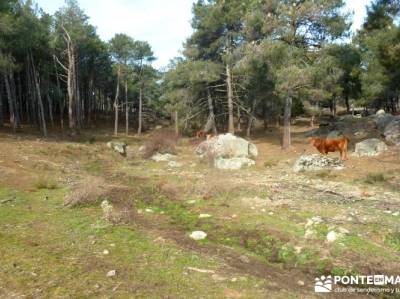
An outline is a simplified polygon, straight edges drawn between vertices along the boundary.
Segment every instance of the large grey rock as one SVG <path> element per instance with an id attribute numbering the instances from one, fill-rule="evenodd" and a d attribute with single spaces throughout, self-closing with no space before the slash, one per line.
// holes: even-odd
<path id="1" fill-rule="evenodd" d="M 396 116 L 385 128 L 384 133 L 386 140 L 396 145 L 400 145 L 400 116 Z"/>
<path id="2" fill-rule="evenodd" d="M 233 135 L 228 133 L 216 136 L 212 138 L 201 143 L 196 149 L 195 153 L 201 157 L 207 157 L 215 159 L 222 158 L 251 158 L 253 159 L 257 157 L 258 153 L 257 147 L 253 144 L 242 138 Z"/>
<path id="3" fill-rule="evenodd" d="M 388 124 L 392 122 L 395 117 L 393 115 L 383 113 L 385 114 L 378 114 L 374 116 L 373 117 L 375 123 L 378 130 L 382 132 L 384 132 L 385 129 Z"/>
<path id="4" fill-rule="evenodd" d="M 122 142 L 108 142 L 107 145 L 110 149 L 112 149 L 120 154 L 125 156 L 126 154 L 126 150 L 127 144 Z"/>
<path id="5" fill-rule="evenodd" d="M 340 132 L 341 131 L 336 130 L 332 131 L 328 134 L 326 138 L 329 139 L 334 139 L 342 136 L 344 135 Z"/>
<path id="6" fill-rule="evenodd" d="M 304 171 L 314 171 L 327 169 L 340 170 L 344 168 L 344 166 L 342 162 L 337 158 L 330 158 L 325 156 L 317 155 L 319 154 L 315 154 L 311 155 L 304 155 L 299 158 L 296 162 L 293 168 L 295 172 Z"/>
<path id="7" fill-rule="evenodd" d="M 383 152 L 383 151 L 387 150 L 387 145 L 379 139 L 373 138 L 372 139 L 368 139 L 358 143 L 356 143 L 355 148 L 355 155 L 360 157 L 361 156 L 376 156 Z"/>
<path id="8" fill-rule="evenodd" d="M 377 115 L 385 115 L 385 110 L 383 109 L 381 109 L 377 111 L 376 114 Z"/>
<path id="9" fill-rule="evenodd" d="M 240 158 L 219 158 L 214 160 L 214 167 L 218 169 L 225 170 L 237 170 L 242 168 L 243 167 L 247 167 L 255 165 L 255 161 L 251 159 L 239 157 Z"/>

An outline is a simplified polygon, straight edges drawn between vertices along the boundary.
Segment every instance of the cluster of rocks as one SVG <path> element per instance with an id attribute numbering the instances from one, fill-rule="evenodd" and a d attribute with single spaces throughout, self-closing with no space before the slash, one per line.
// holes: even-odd
<path id="1" fill-rule="evenodd" d="M 322 224 L 324 224 L 324 220 L 319 216 L 314 216 L 314 217 L 307 219 L 307 221 L 305 225 L 305 233 L 304 238 L 307 239 L 313 239 L 318 238 L 318 227 Z M 328 230 L 328 232 L 325 237 L 327 243 L 332 243 L 342 238 L 346 235 L 350 233 L 346 228 L 340 227 L 336 228 L 332 226 L 330 226 Z"/>
<path id="2" fill-rule="evenodd" d="M 202 159 L 213 163 L 213 166 L 218 169 L 235 170 L 245 167 L 256 165 L 254 160 L 258 155 L 258 151 L 256 146 L 252 143 L 244 139 L 228 133 L 229 134 L 222 134 L 209 139 L 199 144 L 195 151 L 198 156 Z"/>
<path id="3" fill-rule="evenodd" d="M 336 158 L 331 158 L 326 156 L 322 156 L 318 154 L 311 155 L 304 155 L 299 158 L 296 162 L 293 168 L 295 172 L 306 171 L 314 171 L 330 169 L 339 170 L 344 169 L 344 165 L 340 159 Z"/>
<path id="4" fill-rule="evenodd" d="M 348 137 L 354 136 L 359 137 L 379 138 L 380 136 L 384 136 L 386 141 L 395 145 L 400 145 L 400 116 L 394 116 L 391 114 L 387 113 L 383 110 L 379 110 L 376 114 L 366 117 L 359 118 L 348 115 L 341 117 L 338 121 L 329 123 L 321 124 L 319 128 L 314 129 L 305 134 L 308 137 L 316 136 L 326 138 L 335 138 L 344 135 Z"/>

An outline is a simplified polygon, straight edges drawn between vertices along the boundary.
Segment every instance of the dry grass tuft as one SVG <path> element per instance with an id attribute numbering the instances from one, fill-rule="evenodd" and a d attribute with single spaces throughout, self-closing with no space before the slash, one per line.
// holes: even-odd
<path id="1" fill-rule="evenodd" d="M 104 178 L 91 176 L 85 179 L 79 183 L 75 186 L 70 194 L 65 197 L 64 204 L 65 206 L 72 207 L 97 203 L 106 200 L 118 204 L 124 202 L 130 202 L 131 200 L 132 190 L 128 187 L 117 185 L 113 185 L 106 182 Z"/>
<path id="2" fill-rule="evenodd" d="M 167 153 L 176 155 L 176 145 L 180 137 L 176 135 L 174 131 L 164 130 L 162 131 L 158 131 L 151 135 L 145 143 L 142 153 L 142 157 L 145 159 L 149 159 L 156 153 L 166 154 Z"/>

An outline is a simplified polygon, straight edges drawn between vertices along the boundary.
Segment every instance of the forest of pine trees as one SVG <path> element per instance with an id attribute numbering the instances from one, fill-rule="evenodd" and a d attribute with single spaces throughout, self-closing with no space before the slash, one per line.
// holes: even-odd
<path id="1" fill-rule="evenodd" d="M 394 113 L 399 109 L 400 60 L 400 28 L 397 21 L 400 10 L 400 3 L 396 0 L 374 0 L 367 10 L 367 16 L 361 29 L 353 34 L 350 30 L 352 16 L 346 12 L 344 0 L 199 0 L 194 4 L 192 21 L 193 33 L 184 44 L 183 56 L 173 59 L 164 72 L 154 69 L 151 62 L 155 59 L 151 46 L 145 41 L 139 41 L 122 33 L 116 35 L 109 41 L 102 41 L 76 0 L 69 0 L 53 16 L 43 12 L 32 0 L 1 0 L 0 6 L 0 125 L 16 133 L 25 126 L 37 127 L 45 138 L 50 130 L 60 129 L 75 134 L 84 129 L 106 124 L 114 127 L 114 135 L 120 132 L 141 134 L 153 122 L 161 117 L 171 120 L 180 134 L 192 134 L 196 130 L 233 133 L 241 130 L 250 136 L 256 120 L 263 120 L 266 127 L 283 118 L 283 147 L 290 146 L 290 120 L 292 116 L 304 113 L 304 105 L 315 107 L 315 112 L 325 106 L 331 109 L 332 117 L 336 117 L 336 106 L 344 106 L 349 113 L 352 107 L 381 108 Z"/>

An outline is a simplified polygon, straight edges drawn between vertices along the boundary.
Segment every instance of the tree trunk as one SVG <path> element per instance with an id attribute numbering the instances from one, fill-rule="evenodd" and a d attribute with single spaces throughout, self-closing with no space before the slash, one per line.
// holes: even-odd
<path id="1" fill-rule="evenodd" d="M 125 122 L 126 129 L 125 127 L 126 135 L 130 134 L 129 133 L 129 113 L 128 96 L 128 83 L 126 79 L 125 84 L 125 112 L 126 124 Z"/>
<path id="2" fill-rule="evenodd" d="M 175 128 L 175 133 L 177 137 L 179 134 L 179 123 L 178 114 L 178 110 L 175 110 L 174 114 Z"/>
<path id="3" fill-rule="evenodd" d="M 142 131 L 142 107 L 143 103 L 142 102 L 142 86 L 140 86 L 139 91 L 139 103 L 138 120 L 138 135 L 141 135 Z"/>
<path id="4" fill-rule="evenodd" d="M 33 77 L 36 89 L 37 94 L 38 106 L 38 111 L 40 127 L 44 137 L 47 137 L 47 130 L 44 112 L 44 108 L 41 93 L 39 78 L 39 75 L 36 69 L 32 54 L 30 51 L 30 59 L 32 67 Z"/>
<path id="5" fill-rule="evenodd" d="M 285 101 L 284 118 L 284 123 L 283 136 L 282 147 L 283 149 L 287 149 L 290 147 L 291 143 L 290 123 L 291 116 L 292 102 L 292 98 L 291 96 L 287 96 Z"/>
<path id="6" fill-rule="evenodd" d="M 345 98 L 345 102 L 347 113 L 350 113 L 350 108 L 349 97 L 346 93 Z"/>
<path id="7" fill-rule="evenodd" d="M 214 110 L 213 101 L 211 95 L 210 89 L 208 86 L 207 91 L 208 107 L 209 111 L 209 115 L 207 123 L 204 129 L 205 132 L 208 132 L 211 128 L 212 130 L 214 135 L 216 135 L 218 134 L 216 126 Z"/>
<path id="8" fill-rule="evenodd" d="M 14 102 L 13 102 L 11 90 L 9 80 L 8 75 L 4 74 L 4 79 L 6 90 L 8 101 L 9 112 L 10 126 L 12 127 L 14 134 L 16 130 L 15 114 L 14 113 Z"/>
<path id="9" fill-rule="evenodd" d="M 331 104 L 331 109 L 332 117 L 335 118 L 336 116 L 337 107 L 336 100 L 336 95 L 333 95 L 332 101 Z"/>
<path id="10" fill-rule="evenodd" d="M 54 128 L 54 124 L 53 109 L 52 101 L 51 97 L 50 97 L 48 92 L 47 91 L 46 96 L 48 101 L 49 107 L 49 115 L 50 119 L 51 127 Z"/>
<path id="11" fill-rule="evenodd" d="M 59 80 L 59 76 L 57 66 L 56 60 L 55 56 L 53 56 L 55 71 L 57 87 L 57 91 L 56 93 L 59 104 L 60 121 L 60 125 L 62 132 L 64 129 L 64 104 L 65 106 L 64 102 L 65 102 L 62 94 Z"/>
<path id="12" fill-rule="evenodd" d="M 231 70 L 229 64 L 227 64 L 226 67 L 226 74 L 227 78 L 226 80 L 227 86 L 228 106 L 228 132 L 232 134 L 234 134 L 235 129 L 234 131 L 233 111 L 233 96 L 232 81 L 232 77 Z"/>
<path id="13" fill-rule="evenodd" d="M 11 91 L 12 96 L 14 105 L 14 121 L 17 128 L 20 127 L 20 117 L 18 107 L 17 94 L 16 90 L 16 86 L 13 72 L 12 71 L 9 75 L 9 80 Z"/>
<path id="14" fill-rule="evenodd" d="M 76 119 L 76 89 L 75 82 L 76 84 L 75 73 L 75 57 L 73 49 L 73 48 L 70 44 L 68 51 L 69 62 L 68 65 L 68 72 L 67 76 L 68 76 L 67 82 L 68 82 L 67 86 L 68 92 L 68 106 L 69 126 L 72 134 L 76 133 L 77 126 Z"/>
<path id="15" fill-rule="evenodd" d="M 2 94 L 3 88 L 1 80 L 0 83 L 0 127 L 3 127 L 3 99 Z"/>
<path id="16" fill-rule="evenodd" d="M 246 134 L 247 138 L 250 138 L 251 134 L 252 126 L 253 128 L 253 123 L 255 122 L 256 118 L 254 115 L 255 110 L 256 108 L 257 102 L 254 98 L 253 100 L 251 110 L 249 114 L 248 122 L 247 127 Z"/>
<path id="17" fill-rule="evenodd" d="M 117 136 L 118 134 L 119 109 L 119 105 L 118 98 L 119 100 L 120 80 L 121 71 L 121 67 L 119 64 L 118 69 L 117 78 L 117 82 L 116 93 L 114 102 L 115 118 L 114 131 L 114 135 Z"/>
<path id="18" fill-rule="evenodd" d="M 238 117 L 237 124 L 237 131 L 240 132 L 241 130 L 241 113 L 239 105 L 237 105 L 237 119 Z"/>

